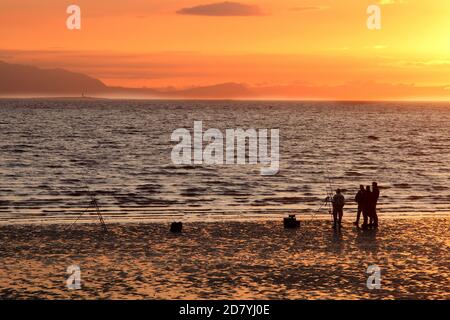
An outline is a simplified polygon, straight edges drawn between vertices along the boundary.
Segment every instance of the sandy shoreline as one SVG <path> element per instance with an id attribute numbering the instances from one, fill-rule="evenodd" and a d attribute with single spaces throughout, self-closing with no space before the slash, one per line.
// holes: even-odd
<path id="1" fill-rule="evenodd" d="M 300 230 L 284 230 L 280 221 L 196 223 L 186 223 L 183 234 L 177 235 L 168 233 L 168 223 L 126 224 L 110 224 L 108 235 L 102 234 L 97 224 L 78 224 L 69 232 L 66 225 L 0 225 L 0 299 L 7 299 L 192 299 L 345 299 L 450 299 L 449 217 L 388 219 L 383 220 L 379 231 L 360 231 L 350 225 L 350 217 L 341 233 L 332 232 L 328 220 L 303 219 Z M 82 286 L 80 290 L 69 291 L 66 286 L 66 268 L 71 265 L 80 265 Z M 366 288 L 367 266 L 375 264 L 381 268 L 381 290 L 370 290 Z"/>
<path id="2" fill-rule="evenodd" d="M 324 213 L 300 213 L 295 210 L 284 210 L 280 212 L 260 212 L 246 213 L 232 211 L 230 212 L 198 212 L 185 214 L 181 213 L 177 213 L 169 214 L 165 213 L 157 214 L 137 214 L 129 213 L 118 215 L 110 215 L 101 210 L 102 216 L 108 224 L 133 224 L 140 223 L 144 224 L 153 223 L 169 223 L 175 221 L 182 221 L 186 223 L 196 223 L 205 222 L 205 223 L 248 222 L 280 221 L 289 214 L 296 214 L 297 218 L 304 220 L 330 220 L 332 215 Z M 89 212 L 89 214 L 61 215 L 57 216 L 29 215 L 25 217 L 4 217 L 0 216 L 0 227 L 12 225 L 50 225 L 54 224 L 67 225 L 73 224 L 75 220 L 80 224 L 93 224 L 98 223 L 98 218 L 94 212 Z M 445 218 L 450 217 L 450 212 L 445 211 L 439 212 L 434 211 L 426 212 L 407 212 L 387 213 L 379 213 L 380 218 L 384 220 L 399 219 Z M 344 212 L 344 219 L 350 221 L 356 217 L 355 210 Z"/>

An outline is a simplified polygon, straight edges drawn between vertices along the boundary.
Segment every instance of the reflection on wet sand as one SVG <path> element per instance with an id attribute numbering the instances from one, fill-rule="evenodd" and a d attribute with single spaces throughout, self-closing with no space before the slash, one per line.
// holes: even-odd
<path id="1" fill-rule="evenodd" d="M 347 221 L 340 232 L 334 232 L 328 220 L 304 220 L 299 230 L 285 230 L 281 221 L 196 223 L 185 223 L 182 234 L 170 234 L 167 224 L 109 224 L 109 234 L 103 234 L 97 224 L 76 225 L 70 233 L 63 225 L 14 225 L 0 227 L 0 298 L 62 298 L 187 299 L 309 299 L 330 298 L 334 299 L 353 298 L 357 299 L 406 298 L 421 299 L 450 298 L 449 249 L 449 217 L 385 220 L 379 230 L 358 230 Z M 70 291 L 66 288 L 67 267 L 74 264 L 81 267 L 82 290 Z M 368 265 L 378 265 L 381 269 L 381 290 L 369 290 L 366 286 Z"/>

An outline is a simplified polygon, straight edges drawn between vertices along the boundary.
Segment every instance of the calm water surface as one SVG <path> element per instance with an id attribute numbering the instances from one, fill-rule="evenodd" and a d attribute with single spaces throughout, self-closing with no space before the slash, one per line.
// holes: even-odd
<path id="1" fill-rule="evenodd" d="M 0 100 L 0 220 L 72 217 L 79 214 L 89 202 L 88 189 L 96 193 L 103 211 L 107 216 L 168 217 L 175 215 L 210 217 L 225 215 L 246 216 L 289 212 L 302 213 L 316 213 L 330 186 L 344 188 L 347 199 L 352 199 L 359 185 L 378 181 L 381 187 L 380 212 L 384 214 L 450 213 L 450 106 L 445 104 L 417 103 L 246 102 L 59 100 Z M 170 140 L 171 133 L 178 128 L 193 130 L 194 120 L 202 120 L 204 129 L 249 128 L 280 128 L 280 174 L 273 176 L 260 176 L 258 165 L 178 166 L 172 164 L 170 156 L 174 144 Z"/>

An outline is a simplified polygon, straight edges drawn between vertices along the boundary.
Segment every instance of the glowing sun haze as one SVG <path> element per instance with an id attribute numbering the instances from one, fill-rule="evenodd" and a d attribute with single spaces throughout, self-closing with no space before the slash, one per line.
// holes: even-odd
<path id="1" fill-rule="evenodd" d="M 242 83 L 252 86 L 282 86 L 310 85 L 318 88 L 343 85 L 351 89 L 353 83 L 380 83 L 388 85 L 408 85 L 414 91 L 414 86 L 450 88 L 450 1 L 446 0 L 338 0 L 238 0 L 234 1 L 196 0 L 129 0 L 125 1 L 87 0 L 2 0 L 0 7 L 0 59 L 9 63 L 20 63 L 51 68 L 58 67 L 87 74 L 100 79 L 108 85 L 136 87 L 161 87 L 172 86 L 180 88 L 229 82 Z M 382 29 L 370 31 L 366 26 L 368 5 L 376 3 L 380 5 L 382 14 Z M 81 6 L 81 30 L 67 30 L 65 23 L 67 18 L 66 9 L 71 3 Z M 384 99 L 383 91 L 377 93 L 376 98 Z"/>

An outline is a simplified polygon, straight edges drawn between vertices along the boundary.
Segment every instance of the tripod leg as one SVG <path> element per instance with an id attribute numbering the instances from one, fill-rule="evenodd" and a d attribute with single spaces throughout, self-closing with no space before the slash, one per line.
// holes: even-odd
<path id="1" fill-rule="evenodd" d="M 97 214 L 99 218 L 101 224 L 105 232 L 107 232 L 108 231 L 106 225 L 106 224 L 102 216 L 97 202 L 95 200 L 95 206 Z"/>
<path id="2" fill-rule="evenodd" d="M 83 215 L 87 212 L 90 207 L 90 204 L 89 206 L 85 208 L 85 209 L 77 218 L 70 226 L 69 229 L 71 229 L 72 228 L 75 223 L 76 225 L 76 223 L 81 217 Z"/>

